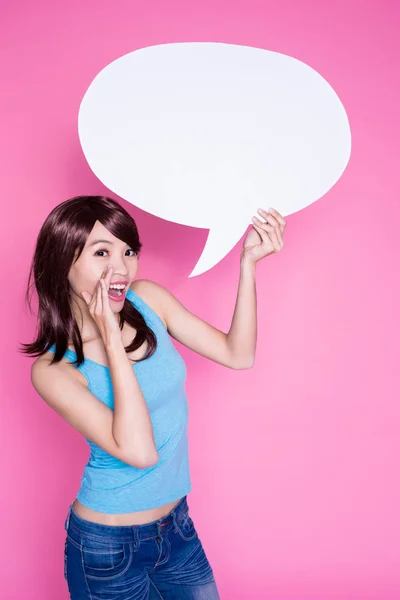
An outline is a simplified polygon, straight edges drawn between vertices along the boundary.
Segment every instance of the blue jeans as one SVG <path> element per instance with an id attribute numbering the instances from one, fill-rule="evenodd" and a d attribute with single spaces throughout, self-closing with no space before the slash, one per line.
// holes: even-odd
<path id="1" fill-rule="evenodd" d="M 66 534 L 64 558 L 64 575 L 67 581 L 71 600 L 197 600 L 219 600 L 219 595 L 212 570 L 190 515 L 185 495 L 167 515 L 156 521 L 140 525 L 124 526 L 112 526 L 95 523 L 81 518 L 70 504 L 65 524 Z"/>

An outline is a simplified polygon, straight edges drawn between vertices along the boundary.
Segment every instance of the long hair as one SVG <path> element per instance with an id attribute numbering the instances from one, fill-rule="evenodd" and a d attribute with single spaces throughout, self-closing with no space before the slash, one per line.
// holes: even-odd
<path id="1" fill-rule="evenodd" d="M 80 256 L 90 233 L 97 220 L 115 236 L 126 243 L 138 254 L 142 247 L 135 221 L 119 203 L 105 196 L 77 196 L 61 203 L 52 210 L 40 229 L 30 269 L 25 299 L 32 315 L 31 299 L 29 295 L 33 279 L 38 298 L 37 336 L 34 342 L 22 345 L 21 352 L 36 356 L 43 355 L 55 343 L 55 350 L 51 364 L 61 361 L 68 347 L 68 340 L 72 341 L 77 357 L 73 364 L 80 366 L 84 360 L 82 338 L 70 302 L 70 287 L 68 276 L 71 266 Z M 120 313 L 120 330 L 125 321 L 137 330 L 136 336 L 125 350 L 131 352 L 139 348 L 147 339 L 148 348 L 145 355 L 140 361 L 150 357 L 155 351 L 157 344 L 156 336 L 146 323 L 142 315 L 129 301 L 125 301 Z"/>

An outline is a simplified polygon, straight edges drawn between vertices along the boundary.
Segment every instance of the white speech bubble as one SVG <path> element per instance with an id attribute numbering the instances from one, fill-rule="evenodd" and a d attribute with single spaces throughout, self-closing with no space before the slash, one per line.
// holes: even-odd
<path id="1" fill-rule="evenodd" d="M 126 200 L 148 212 L 176 223 L 210 229 L 206 245 L 190 277 L 207 271 L 224 257 L 243 235 L 258 207 L 264 208 L 275 207 L 284 217 L 308 206 L 328 191 L 341 176 L 349 160 L 351 148 L 351 134 L 346 112 L 336 93 L 323 77 L 303 62 L 283 54 L 256 48 L 222 43 L 191 42 L 158 45 L 136 50 L 107 65 L 92 81 L 80 105 L 78 127 L 82 149 L 92 171 L 111 190 Z"/>

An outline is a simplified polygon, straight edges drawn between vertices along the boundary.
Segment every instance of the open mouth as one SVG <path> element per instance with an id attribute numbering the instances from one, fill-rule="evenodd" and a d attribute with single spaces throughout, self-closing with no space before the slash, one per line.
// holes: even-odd
<path id="1" fill-rule="evenodd" d="M 127 289 L 127 284 L 110 284 L 108 291 L 109 296 L 115 298 L 122 298 L 122 296 L 124 296 Z"/>

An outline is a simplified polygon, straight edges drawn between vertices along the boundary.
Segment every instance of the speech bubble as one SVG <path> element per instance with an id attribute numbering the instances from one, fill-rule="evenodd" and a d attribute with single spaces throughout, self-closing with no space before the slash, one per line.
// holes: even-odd
<path id="1" fill-rule="evenodd" d="M 320 199 L 337 181 L 347 166 L 351 150 L 350 127 L 344 107 L 330 84 L 310 66 L 285 54 L 252 47 L 222 43 L 188 42 L 157 45 L 136 50 L 115 60 L 100 71 L 89 86 L 81 102 L 78 118 L 78 131 L 83 152 L 91 169 L 104 185 L 124 199 L 150 213 L 175 223 L 210 229 L 202 254 L 189 277 L 204 273 L 224 258 L 246 231 L 257 208 L 274 207 L 285 217 Z"/>

